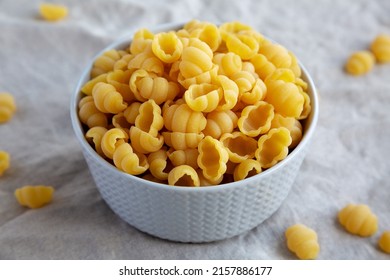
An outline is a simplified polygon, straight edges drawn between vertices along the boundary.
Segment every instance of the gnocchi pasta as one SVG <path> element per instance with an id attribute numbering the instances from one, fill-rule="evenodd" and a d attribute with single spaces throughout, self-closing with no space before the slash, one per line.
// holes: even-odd
<path id="1" fill-rule="evenodd" d="M 305 260 L 312 259 L 316 259 L 320 249 L 316 232 L 312 229 L 304 225 L 300 224 L 296 224 L 291 226 L 286 230 L 285 235 L 286 236 L 288 249 L 296 254 L 298 258 Z"/>
<path id="2" fill-rule="evenodd" d="M 390 254 L 390 231 L 385 231 L 381 236 L 378 242 L 379 248 L 384 252 Z"/>
<path id="3" fill-rule="evenodd" d="M 9 121 L 12 117 L 14 113 L 16 110 L 16 105 L 13 96 L 9 93 L 2 92 L 4 93 L 0 93 L 0 124 Z"/>
<path id="4" fill-rule="evenodd" d="M 361 75 L 365 74 L 370 71 L 373 67 L 375 63 L 375 58 L 373 54 L 371 52 L 367 51 L 360 51 L 352 54 L 347 61 L 346 66 L 346 70 L 349 74 L 356 75 Z"/>
<path id="5" fill-rule="evenodd" d="M 378 229 L 378 222 L 377 217 L 373 214 L 368 206 L 363 204 L 359 204 L 357 205 L 353 204 L 349 204 L 339 211 L 338 215 L 338 219 L 340 223 L 349 233 L 365 237 L 373 235 Z"/>
<path id="6" fill-rule="evenodd" d="M 109 50 L 98 56 L 93 65 L 89 79 L 81 89 L 82 96 L 79 102 L 79 117 L 85 128 L 85 137 L 97 153 L 123 171 L 153 181 L 178 186 L 207 186 L 246 179 L 282 161 L 298 144 L 302 138 L 303 128 L 301 122 L 309 116 L 311 109 L 307 85 L 301 77 L 301 70 L 295 55 L 282 46 L 271 42 L 249 26 L 238 22 L 231 22 L 217 26 L 211 23 L 194 20 L 184 25 L 180 30 L 154 33 L 146 29 L 138 30 L 128 48 L 121 50 Z"/>
<path id="7" fill-rule="evenodd" d="M 0 175 L 1 177 L 8 168 L 9 168 L 10 164 L 10 157 L 8 153 L 4 151 L 0 150 Z"/>
<path id="8" fill-rule="evenodd" d="M 41 3 L 39 7 L 40 14 L 42 18 L 48 21 L 56 21 L 64 19 L 68 14 L 68 9 L 66 6 L 58 4 L 46 3 Z"/>
<path id="9" fill-rule="evenodd" d="M 29 185 L 16 189 L 14 194 L 19 204 L 33 209 L 42 207 L 52 201 L 53 194 L 54 192 L 54 188 L 50 186 L 46 186 L 42 185 L 32 186 Z"/>

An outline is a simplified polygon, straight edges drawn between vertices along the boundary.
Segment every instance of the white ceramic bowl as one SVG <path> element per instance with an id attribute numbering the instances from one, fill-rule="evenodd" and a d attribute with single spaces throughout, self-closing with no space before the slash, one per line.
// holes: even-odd
<path id="1" fill-rule="evenodd" d="M 302 72 L 302 77 L 308 84 L 308 93 L 311 99 L 312 110 L 309 117 L 305 120 L 303 138 L 297 147 L 282 161 L 273 167 L 257 175 L 241 181 L 215 186 L 198 188 L 184 187 L 176 187 L 152 182 L 122 172 L 99 156 L 85 139 L 82 125 L 78 117 L 78 102 L 81 97 L 80 90 L 84 83 L 88 81 L 91 68 L 95 59 L 105 51 L 111 49 L 125 49 L 129 44 L 133 35 L 129 35 L 113 43 L 96 55 L 86 68 L 71 98 L 71 118 L 74 131 L 81 145 L 84 156 L 100 193 L 106 202 L 114 212 L 131 225 L 142 231 L 164 239 L 183 242 L 208 242 L 228 238 L 245 232 L 257 226 L 272 215 L 281 205 L 288 194 L 297 175 L 306 152 L 307 147 L 315 129 L 318 116 L 318 96 L 313 81 L 305 68 L 301 64 Z M 153 30 L 155 32 L 180 29 L 184 24 L 167 24 Z"/>

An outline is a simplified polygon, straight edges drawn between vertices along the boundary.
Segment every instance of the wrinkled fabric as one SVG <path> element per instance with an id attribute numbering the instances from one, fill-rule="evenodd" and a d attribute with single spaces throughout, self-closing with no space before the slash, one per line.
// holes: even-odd
<path id="1" fill-rule="evenodd" d="M 177 0 L 162 1 L 152 0 L 112 0 L 57 1 L 69 7 L 69 17 L 59 22 L 46 22 L 38 18 L 38 0 L 0 0 L 0 91 L 12 92 L 17 104 L 17 111 L 10 122 L 0 125 L 0 148 L 11 154 L 11 167 L 0 179 L 0 259 L 297 259 L 287 248 L 284 235 L 286 228 L 295 223 L 302 223 L 317 231 L 321 248 L 318 259 L 390 259 L 377 246 L 378 237 L 385 230 L 390 230 L 390 82 L 390 64 L 376 65 L 368 75 L 357 77 L 346 75 L 343 68 L 346 60 L 352 52 L 367 49 L 375 36 L 381 33 L 390 34 L 390 1 L 377 1 L 244 0 L 239 1 Z M 152 28 L 159 24 L 171 22 L 185 22 L 191 19 L 198 19 L 218 23 L 235 20 L 244 22 L 293 51 L 311 74 L 320 94 L 320 112 L 318 126 L 307 154 L 290 194 L 277 212 L 256 228 L 239 236 L 217 242 L 202 244 L 185 244 L 166 241 L 144 234 L 123 221 L 111 211 L 98 192 L 81 153 L 81 149 L 72 130 L 69 113 L 71 95 L 84 68 L 96 53 L 117 38 L 143 27 Z M 371 237 L 363 238 L 348 234 L 337 222 L 337 212 L 348 203 L 368 204 L 379 219 L 379 231 Z M 52 185 L 56 189 L 53 202 L 42 209 L 30 210 L 19 205 L 14 196 L 15 189 L 28 184 Z"/>

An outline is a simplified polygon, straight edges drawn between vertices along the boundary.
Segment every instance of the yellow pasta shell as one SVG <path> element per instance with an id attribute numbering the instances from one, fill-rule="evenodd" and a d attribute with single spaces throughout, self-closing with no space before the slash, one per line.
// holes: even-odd
<path id="1" fill-rule="evenodd" d="M 289 130 L 292 141 L 289 147 L 289 148 L 293 148 L 297 146 L 301 140 L 302 138 L 302 127 L 301 123 L 297 120 L 291 117 L 284 117 L 279 114 L 275 114 L 273 119 L 271 123 L 271 128 L 285 127 Z"/>
<path id="2" fill-rule="evenodd" d="M 167 157 L 167 153 L 165 149 L 161 149 L 157 151 L 149 154 L 148 156 L 149 170 L 154 177 L 158 179 L 163 181 L 168 179 L 168 173 L 167 169 L 168 165 Z"/>
<path id="3" fill-rule="evenodd" d="M 166 63 L 172 63 L 180 58 L 183 50 L 183 45 L 176 33 L 172 31 L 173 32 L 162 32 L 155 35 L 153 39 L 152 46 L 153 53 L 162 61 Z"/>
<path id="4" fill-rule="evenodd" d="M 254 176 L 262 171 L 260 163 L 258 161 L 251 159 L 246 159 L 238 164 L 234 170 L 234 181 L 237 181 Z"/>
<path id="5" fill-rule="evenodd" d="M 159 131 L 163 128 L 164 124 L 163 118 L 161 114 L 161 109 L 152 98 L 142 104 L 139 108 L 139 113 L 135 120 L 135 126 L 148 133 L 152 136 L 156 137 Z"/>
<path id="6" fill-rule="evenodd" d="M 260 44 L 259 46 L 259 42 L 256 39 L 251 36 L 245 34 L 235 33 L 237 34 L 228 33 L 226 36 L 226 45 L 229 51 L 235 53 L 240 56 L 243 60 L 248 60 L 252 58 L 256 55 L 259 50 Z"/>
<path id="7" fill-rule="evenodd" d="M 0 150 L 0 175 L 1 177 L 8 168 L 9 168 L 10 164 L 10 157 L 8 153 L 4 151 Z"/>
<path id="8" fill-rule="evenodd" d="M 370 48 L 375 57 L 378 62 L 383 63 L 390 62 L 390 36 L 385 34 L 379 34 L 374 40 L 371 44 Z"/>
<path id="9" fill-rule="evenodd" d="M 212 84 L 208 84 L 204 83 L 205 84 L 197 84 L 191 85 L 185 93 L 184 96 L 186 103 L 192 110 L 200 112 L 209 112 L 214 111 L 217 107 L 221 99 L 223 94 L 222 89 L 217 86 Z"/>
<path id="10" fill-rule="evenodd" d="M 175 149 L 176 150 L 183 150 L 197 148 L 200 142 L 204 137 L 204 133 L 194 133 L 172 132 L 162 132 L 165 142 L 166 145 Z"/>
<path id="11" fill-rule="evenodd" d="M 218 74 L 220 75 L 224 75 L 229 77 L 242 70 L 242 61 L 239 55 L 236 54 L 232 52 L 227 52 L 229 53 L 216 53 L 213 58 L 213 62 L 219 66 L 218 70 Z"/>
<path id="12" fill-rule="evenodd" d="M 390 254 L 390 231 L 385 231 L 381 236 L 378 242 L 379 248 L 384 252 Z"/>
<path id="13" fill-rule="evenodd" d="M 154 37 L 153 33 L 147 29 L 143 28 L 143 29 L 138 30 L 134 35 L 133 39 L 130 45 L 130 50 L 132 54 L 137 54 L 141 53 L 151 45 Z"/>
<path id="14" fill-rule="evenodd" d="M 198 148 L 199 154 L 197 161 L 198 162 L 198 166 L 202 169 L 204 177 L 209 180 L 216 180 L 220 178 L 226 171 L 226 164 L 229 159 L 229 155 L 224 147 L 221 142 L 215 139 L 210 136 L 206 136 L 199 144 Z"/>
<path id="15" fill-rule="evenodd" d="M 270 128 L 272 120 L 274 116 L 274 109 L 272 105 L 263 101 L 259 101 L 253 105 L 248 106 L 244 108 L 238 121 L 238 126 L 241 132 L 251 137 L 255 137 L 259 135 L 267 132 Z"/>
<path id="16" fill-rule="evenodd" d="M 128 134 L 122 129 L 120 128 L 113 128 L 111 129 L 110 129 L 103 135 L 101 143 L 101 147 L 102 151 L 106 157 L 112 159 L 113 157 L 114 152 L 117 146 L 122 143 L 127 141 L 129 138 Z"/>
<path id="17" fill-rule="evenodd" d="M 0 124 L 9 121 L 12 117 L 14 113 L 16 110 L 16 105 L 13 97 L 11 94 L 4 92 L 2 93 L 0 93 Z"/>
<path id="18" fill-rule="evenodd" d="M 172 169 L 169 173 L 168 178 L 168 184 L 174 186 L 200 186 L 199 178 L 198 175 L 194 169 L 190 166 L 186 165 L 182 165 Z"/>
<path id="19" fill-rule="evenodd" d="M 93 143 L 94 146 L 96 151 L 100 156 L 104 156 L 101 146 L 102 139 L 107 130 L 105 127 L 101 127 L 98 126 L 90 128 L 86 133 L 85 136 L 88 141 Z"/>
<path id="20" fill-rule="evenodd" d="M 338 218 L 340 223 L 349 233 L 365 237 L 373 235 L 378 229 L 378 220 L 376 216 L 371 212 L 370 208 L 366 205 L 361 204 L 357 205 L 349 204 L 341 210 L 338 214 Z"/>
<path id="21" fill-rule="evenodd" d="M 116 91 L 118 91 L 122 96 L 125 101 L 130 102 L 134 101 L 136 99 L 135 98 L 134 94 L 130 88 L 129 83 L 132 72 L 131 70 L 115 70 L 113 71 L 108 73 L 106 77 L 107 82 L 115 87 Z"/>
<path id="22" fill-rule="evenodd" d="M 107 82 L 107 73 L 102 73 L 104 74 L 99 75 L 85 83 L 81 89 L 81 92 L 87 95 L 92 95 L 92 91 L 94 86 L 99 82 Z"/>
<path id="23" fill-rule="evenodd" d="M 196 169 L 198 168 L 197 159 L 199 155 L 199 153 L 198 149 L 194 148 L 189 148 L 191 149 L 179 150 L 168 150 L 168 156 L 170 160 L 174 166 L 187 165 L 188 165 Z"/>
<path id="24" fill-rule="evenodd" d="M 278 162 L 282 160 L 287 156 L 288 152 L 288 148 L 291 143 L 291 138 L 289 130 L 283 127 L 275 128 L 271 129 L 268 133 L 260 137 L 258 141 L 258 148 L 255 153 L 256 158 L 260 163 L 263 168 L 269 168 L 273 166 Z"/>
<path id="25" fill-rule="evenodd" d="M 253 158 L 257 149 L 258 144 L 256 140 L 240 132 L 237 131 L 232 133 L 226 133 L 221 136 L 220 141 L 226 149 L 229 155 L 229 160 L 232 162 L 239 163 L 247 159 Z"/>
<path id="26" fill-rule="evenodd" d="M 113 155 L 113 160 L 115 165 L 118 169 L 123 171 L 129 174 L 136 175 L 142 174 L 148 169 L 149 165 L 147 161 L 146 156 L 142 154 L 138 154 L 134 152 L 130 144 L 122 142 L 117 146 Z"/>
<path id="27" fill-rule="evenodd" d="M 127 105 L 123 100 L 122 95 L 116 91 L 115 87 L 107 83 L 99 82 L 94 87 L 92 93 L 93 98 L 96 108 L 100 111 L 104 113 L 111 113 L 115 114 L 120 112 L 126 109 Z"/>
<path id="28" fill-rule="evenodd" d="M 287 245 L 290 251 L 294 252 L 299 258 L 305 260 L 312 259 L 316 259 L 320 250 L 320 248 L 317 235 L 315 231 L 304 225 L 300 224 L 295 225 L 291 226 L 287 229 L 285 233 L 287 241 Z"/>
<path id="29" fill-rule="evenodd" d="M 156 57 L 152 51 L 150 46 L 142 52 L 137 54 L 129 61 L 128 65 L 128 69 L 131 70 L 135 70 L 142 69 L 148 72 L 156 74 L 158 76 L 162 76 L 164 73 L 164 66 L 163 62 Z"/>
<path id="30" fill-rule="evenodd" d="M 91 73 L 91 77 L 94 78 L 102 74 L 107 73 L 113 70 L 114 66 L 114 65 L 121 57 L 121 53 L 118 51 L 114 49 L 106 51 L 96 59 L 92 68 Z"/>
<path id="31" fill-rule="evenodd" d="M 170 131 L 176 132 L 191 133 L 199 133 L 205 128 L 207 121 L 202 112 L 198 112 L 194 111 L 186 104 L 174 104 L 170 106 L 164 106 L 163 112 L 164 124 L 166 128 Z"/>
<path id="32" fill-rule="evenodd" d="M 230 110 L 225 110 L 227 111 L 214 111 L 208 114 L 207 115 L 207 123 L 205 128 L 202 132 L 207 136 L 207 135 L 211 136 L 216 139 L 219 139 L 222 134 L 225 133 L 229 133 L 233 131 L 237 126 L 238 117 L 237 116 L 234 112 Z"/>
<path id="33" fill-rule="evenodd" d="M 350 57 L 349 57 L 345 66 L 346 71 L 350 74 L 355 75 L 362 75 L 368 73 L 373 67 L 375 63 L 375 58 L 373 54 L 371 52 L 367 51 L 361 51 L 353 53 Z"/>
<path id="34" fill-rule="evenodd" d="M 269 103 L 273 105 L 275 112 L 283 115 L 281 116 L 299 118 L 303 110 L 304 102 L 304 96 L 300 92 L 298 87 L 293 83 L 289 82 L 285 82 L 281 80 L 276 80 L 274 81 L 269 81 L 267 84 L 267 93 L 264 100 Z"/>
<path id="35" fill-rule="evenodd" d="M 149 153 L 158 151 L 163 146 L 164 142 L 164 138 L 162 135 L 158 135 L 154 136 L 147 132 L 143 131 L 139 128 L 135 126 L 134 126 L 130 128 L 130 136 L 131 144 L 135 151 L 136 151 L 143 154 L 147 154 Z"/>
<path id="36" fill-rule="evenodd" d="M 78 114 L 81 121 L 81 122 L 85 124 L 90 128 L 97 126 L 106 127 L 108 126 L 108 120 L 107 115 L 98 110 L 98 109 L 95 104 L 92 96 L 84 96 L 79 102 L 79 110 Z"/>
<path id="37" fill-rule="evenodd" d="M 64 19 L 68 14 L 68 9 L 66 6 L 58 4 L 45 3 L 41 3 L 39 6 L 40 16 L 41 14 L 42 18 L 48 21 L 56 21 Z"/>
<path id="38" fill-rule="evenodd" d="M 213 65 L 212 60 L 213 56 L 213 52 L 207 44 L 196 38 L 190 38 L 189 45 L 184 48 L 182 54 L 181 61 L 179 65 L 180 73 L 185 79 L 195 77 L 201 74 L 210 70 Z"/>
<path id="39" fill-rule="evenodd" d="M 16 189 L 14 194 L 19 204 L 33 209 L 42 207 L 52 201 L 52 197 L 54 192 L 54 188 L 50 186 L 46 186 L 41 185 L 37 186 L 25 186 L 21 188 Z"/>
<path id="40" fill-rule="evenodd" d="M 270 62 L 277 68 L 288 68 L 291 66 L 292 60 L 291 56 L 286 48 L 278 44 L 277 44 L 269 43 L 271 44 L 262 45 L 260 49 L 259 50 L 259 54 L 263 54 L 267 59 Z"/>

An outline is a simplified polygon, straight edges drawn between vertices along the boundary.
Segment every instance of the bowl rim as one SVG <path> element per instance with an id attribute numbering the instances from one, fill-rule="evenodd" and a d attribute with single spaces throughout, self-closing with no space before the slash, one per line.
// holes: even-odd
<path id="1" fill-rule="evenodd" d="M 217 192 L 225 189 L 240 188 L 248 186 L 251 181 L 258 181 L 276 172 L 284 166 L 300 153 L 307 145 L 314 133 L 317 125 L 319 112 L 319 96 L 313 80 L 311 76 L 303 64 L 297 59 L 302 72 L 301 77 L 308 85 L 308 93 L 310 97 L 311 107 L 311 112 L 305 122 L 307 122 L 302 138 L 298 145 L 288 154 L 286 158 L 276 164 L 268 169 L 248 178 L 238 181 L 217 185 L 195 187 L 173 186 L 167 184 L 150 181 L 134 175 L 128 174 L 118 169 L 99 155 L 96 152 L 87 141 L 83 130 L 83 126 L 78 117 L 78 104 L 81 94 L 81 89 L 85 82 L 89 80 L 90 71 L 96 58 L 108 50 L 115 49 L 120 49 L 128 46 L 130 43 L 135 31 L 132 31 L 109 44 L 90 59 L 83 71 L 71 96 L 70 105 L 70 114 L 73 130 L 82 148 L 96 161 L 101 165 L 105 166 L 109 171 L 128 180 L 133 180 L 139 184 L 136 185 L 143 188 L 148 187 L 152 189 L 185 192 Z M 149 30 L 155 33 L 173 30 L 177 30 L 183 27 L 185 23 L 177 23 L 169 23 L 161 24 Z"/>

